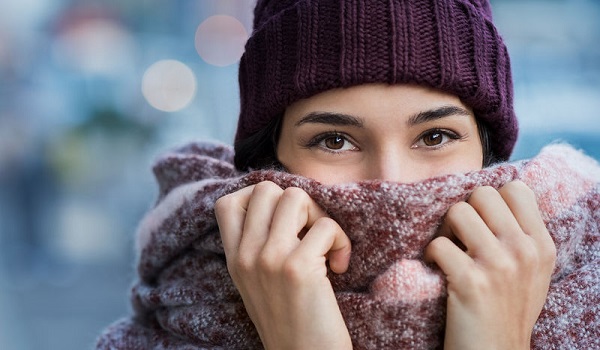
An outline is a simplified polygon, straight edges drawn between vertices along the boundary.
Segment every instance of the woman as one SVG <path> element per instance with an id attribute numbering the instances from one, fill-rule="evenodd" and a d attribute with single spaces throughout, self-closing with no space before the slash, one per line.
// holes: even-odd
<path id="1" fill-rule="evenodd" d="M 260 156 L 263 167 L 269 159 L 290 172 L 331 184 L 373 180 L 412 182 L 446 174 L 478 170 L 495 155 L 505 160 L 514 144 L 516 130 L 512 108 L 508 59 L 501 40 L 492 28 L 489 4 L 485 1 L 362 1 L 259 1 L 255 13 L 255 33 L 249 42 L 240 69 L 242 104 L 236 158 L 239 167 L 256 166 L 247 151 L 257 149 L 245 142 L 252 131 L 245 126 L 268 118 L 279 127 L 259 134 L 261 141 L 276 142 Z M 230 272 L 266 348 L 330 349 L 351 347 L 351 342 L 326 273 L 326 259 L 334 272 L 344 273 L 351 257 L 351 243 L 341 228 L 300 189 L 283 189 L 272 183 L 260 183 L 220 199 L 215 207 Z M 510 183 L 498 191 L 488 188 L 477 189 L 468 200 L 449 209 L 440 235 L 427 246 L 425 257 L 438 265 L 448 277 L 449 296 L 445 347 L 457 349 L 496 347 L 510 349 L 529 348 L 531 331 L 543 306 L 554 265 L 555 248 L 539 213 L 534 195 L 521 183 Z M 285 109 L 282 118 L 269 99 L 282 103 L 292 102 Z M 311 43 L 312 53 L 301 52 L 301 39 Z M 264 59 L 271 74 L 259 70 Z M 255 110 L 264 101 L 266 109 Z M 296 237 L 307 229 L 302 239 Z M 483 54 L 477 61 L 477 50 Z M 476 343 L 473 334 L 480 334 Z"/>
<path id="2" fill-rule="evenodd" d="M 258 0 L 255 11 L 254 31 L 246 46 L 239 73 L 241 108 L 234 153 L 222 145 L 192 144 L 160 160 L 154 169 L 160 185 L 160 201 L 141 223 L 138 235 L 139 279 L 131 292 L 136 317 L 115 324 L 100 338 L 98 349 L 166 348 L 369 349 L 390 348 L 501 349 L 544 348 L 569 338 L 576 347 L 588 347 L 597 341 L 597 316 L 583 309 L 599 301 L 597 257 L 593 194 L 598 182 L 597 171 L 572 172 L 572 163 L 590 161 L 564 149 L 525 163 L 488 166 L 508 159 L 517 138 L 509 60 L 505 47 L 492 22 L 489 2 L 482 0 L 413 1 L 303 0 Z M 556 250 L 553 238 L 558 241 L 561 259 L 555 270 Z M 545 224 L 552 226 L 552 238 Z"/>
<path id="3" fill-rule="evenodd" d="M 375 179 L 402 182 L 412 182 L 452 172 L 466 172 L 481 169 L 484 156 L 476 120 L 471 109 L 453 95 L 413 85 L 363 85 L 344 89 L 331 90 L 296 102 L 285 110 L 275 155 L 285 170 L 331 184 Z M 325 262 L 328 258 L 332 271 L 344 273 L 351 255 L 351 243 L 341 228 L 299 188 L 283 189 L 273 183 L 263 182 L 224 197 L 216 203 L 216 213 L 231 275 L 266 348 L 330 349 L 351 348 L 351 342 L 328 279 Z M 499 190 L 480 188 L 474 191 L 467 203 L 456 204 L 448 211 L 441 236 L 430 243 L 426 250 L 426 257 L 440 266 L 448 278 L 449 297 L 445 346 L 450 349 L 485 348 L 494 343 L 498 348 L 512 349 L 529 348 L 531 331 L 544 303 L 554 264 L 554 246 L 538 211 L 535 196 L 521 183 L 512 182 Z M 307 233 L 301 240 L 297 236 L 306 228 Z M 475 343 L 473 334 L 479 334 Z"/>

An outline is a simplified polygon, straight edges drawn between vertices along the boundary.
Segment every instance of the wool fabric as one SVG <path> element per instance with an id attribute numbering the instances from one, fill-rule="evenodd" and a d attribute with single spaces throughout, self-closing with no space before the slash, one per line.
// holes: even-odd
<path id="1" fill-rule="evenodd" d="M 513 91 L 509 56 L 505 46 L 492 21 L 491 9 L 487 0 L 259 0 L 255 9 L 254 30 L 246 45 L 239 67 L 239 82 L 241 107 L 236 136 L 236 142 L 245 139 L 262 129 L 271 121 L 282 116 L 287 106 L 300 99 L 309 97 L 327 90 L 368 83 L 407 84 L 418 84 L 441 90 L 457 96 L 474 110 L 476 117 L 490 128 L 493 152 L 501 160 L 508 160 L 517 139 L 518 127 L 513 107 Z"/>
<path id="2" fill-rule="evenodd" d="M 302 188 L 338 222 L 352 241 L 352 254 L 348 272 L 339 275 L 330 273 L 329 277 L 355 349 L 438 349 L 442 348 L 445 325 L 446 286 L 443 274 L 436 268 L 422 263 L 423 249 L 435 235 L 444 215 L 450 206 L 467 198 L 476 187 L 486 185 L 498 188 L 515 179 L 523 180 L 535 192 L 543 219 L 557 247 L 557 260 L 546 303 L 533 330 L 531 349 L 600 349 L 600 234 L 600 166 L 592 159 L 565 145 L 549 146 L 531 160 L 503 164 L 466 174 L 451 174 L 410 184 L 376 181 L 368 181 L 343 185 L 326 186 L 307 178 L 270 170 L 241 174 L 232 165 L 233 151 L 224 145 L 192 144 L 160 158 L 154 169 L 160 188 L 158 203 L 142 220 L 138 233 L 138 277 L 132 289 L 132 303 L 135 315 L 115 323 L 102 334 L 97 344 L 98 349 L 258 349 L 263 346 L 228 273 L 214 213 L 214 202 L 223 195 L 260 181 L 271 180 L 283 188 L 294 186 Z"/>

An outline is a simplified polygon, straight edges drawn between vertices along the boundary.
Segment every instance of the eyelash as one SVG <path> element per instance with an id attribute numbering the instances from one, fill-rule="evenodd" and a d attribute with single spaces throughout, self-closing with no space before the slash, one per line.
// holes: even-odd
<path id="1" fill-rule="evenodd" d="M 457 133 L 447 129 L 443 129 L 436 128 L 432 129 L 428 129 L 417 137 L 411 148 L 424 148 L 432 150 L 437 150 L 442 148 L 448 145 L 453 141 L 464 139 L 464 137 Z M 444 142 L 440 145 L 428 146 L 427 145 L 421 146 L 416 145 L 421 141 L 427 136 L 433 135 L 434 134 L 440 134 L 444 137 L 449 138 L 449 141 Z"/>
<path id="2" fill-rule="evenodd" d="M 343 139 L 345 143 L 350 143 L 353 147 L 357 148 L 356 146 L 350 139 L 346 134 L 335 131 L 332 132 L 327 132 L 319 134 L 314 137 L 308 141 L 305 145 L 306 148 L 311 148 L 318 147 L 322 150 L 334 154 L 338 154 L 345 151 L 340 151 L 328 148 L 320 144 L 330 138 L 339 137 Z"/>
<path id="3" fill-rule="evenodd" d="M 436 129 L 429 129 L 418 136 L 411 147 L 415 149 L 422 148 L 432 150 L 438 150 L 446 146 L 452 142 L 450 141 L 460 140 L 464 138 L 463 136 L 451 130 L 434 128 Z M 304 144 L 306 148 L 311 148 L 318 147 L 322 150 L 334 154 L 338 154 L 345 151 L 334 150 L 321 145 L 322 142 L 333 137 L 341 137 L 344 141 L 354 145 L 352 146 L 357 148 L 354 142 L 350 141 L 350 139 L 346 134 L 335 131 L 331 132 L 326 132 L 317 135 Z M 422 146 L 418 146 L 417 143 L 423 140 L 424 137 L 432 135 L 437 133 L 440 134 L 444 137 L 446 137 L 450 140 L 439 145 L 429 146 L 426 145 Z"/>

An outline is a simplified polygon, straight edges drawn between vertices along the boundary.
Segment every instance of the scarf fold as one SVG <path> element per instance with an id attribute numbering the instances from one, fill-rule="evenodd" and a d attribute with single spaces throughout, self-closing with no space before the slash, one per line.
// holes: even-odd
<path id="1" fill-rule="evenodd" d="M 467 198 L 476 187 L 487 186 L 498 188 L 513 180 L 522 180 L 535 191 L 544 221 L 557 246 L 558 257 L 546 304 L 535 326 L 532 338 L 532 349 L 600 349 L 600 247 L 600 167 L 597 162 L 566 145 L 549 145 L 531 160 L 503 164 L 466 174 L 447 175 L 409 184 L 378 181 L 367 181 L 344 185 L 327 186 L 300 176 L 269 170 L 238 173 L 232 164 L 233 150 L 227 146 L 204 143 L 194 143 L 165 155 L 156 162 L 154 170 L 159 186 L 159 198 L 155 206 L 143 219 L 137 232 L 138 278 L 132 288 L 131 297 L 134 315 L 109 326 L 99 338 L 97 349 L 262 349 L 258 335 L 229 276 L 214 214 L 214 202 L 223 195 L 262 181 L 271 181 L 284 188 L 293 186 L 302 188 L 339 223 L 352 242 L 352 255 L 348 271 L 342 275 L 329 274 L 340 308 L 348 327 L 355 349 L 434 349 L 443 347 L 446 293 L 443 274 L 436 268 L 422 263 L 423 248 L 430 242 L 449 207 Z"/>

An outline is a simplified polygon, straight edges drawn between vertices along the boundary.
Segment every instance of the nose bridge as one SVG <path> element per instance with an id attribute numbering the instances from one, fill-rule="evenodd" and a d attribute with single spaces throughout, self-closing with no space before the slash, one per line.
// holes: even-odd
<path id="1" fill-rule="evenodd" d="M 374 179 L 398 182 L 405 182 L 409 176 L 410 166 L 407 156 L 402 153 L 398 145 L 387 145 L 387 146 L 379 150 L 377 154 L 373 159 L 372 170 L 372 175 Z"/>

